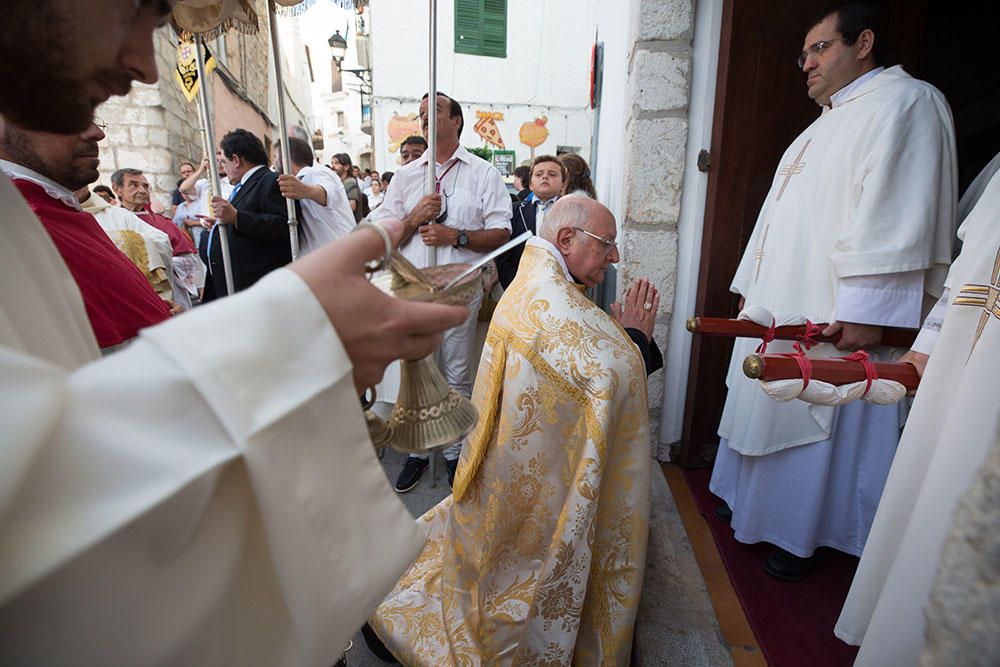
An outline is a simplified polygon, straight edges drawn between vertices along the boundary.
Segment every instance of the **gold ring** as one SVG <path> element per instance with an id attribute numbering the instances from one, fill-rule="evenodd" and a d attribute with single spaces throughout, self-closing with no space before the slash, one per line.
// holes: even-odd
<path id="1" fill-rule="evenodd" d="M 652 308 L 652 303 L 650 302 L 645 302 L 643 305 L 643 309 L 646 311 L 650 311 Z"/>
<path id="2" fill-rule="evenodd" d="M 389 263 L 393 250 L 392 241 L 387 231 L 380 225 L 368 222 L 358 223 L 352 233 L 367 228 L 376 231 L 382 238 L 385 244 L 385 254 L 381 259 L 369 261 L 365 265 L 366 270 L 370 273 L 376 272 L 386 267 Z"/>

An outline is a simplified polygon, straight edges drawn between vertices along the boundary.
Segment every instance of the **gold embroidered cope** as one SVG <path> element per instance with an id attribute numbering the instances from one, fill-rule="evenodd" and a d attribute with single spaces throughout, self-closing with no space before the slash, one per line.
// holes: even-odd
<path id="1" fill-rule="evenodd" d="M 397 658 L 407 665 L 628 665 L 645 560 L 648 525 L 650 477 L 646 375 L 638 350 L 620 327 L 567 280 L 555 258 L 544 248 L 527 246 L 517 276 L 496 307 L 479 369 L 473 399 L 482 417 L 463 450 L 452 495 L 419 519 L 430 534 L 424 551 L 379 608 L 370 624 Z"/>

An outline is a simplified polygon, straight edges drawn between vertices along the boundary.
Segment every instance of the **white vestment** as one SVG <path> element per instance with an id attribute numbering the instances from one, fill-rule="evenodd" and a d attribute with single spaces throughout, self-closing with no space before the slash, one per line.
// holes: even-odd
<path id="1" fill-rule="evenodd" d="M 102 228 L 120 249 L 123 241 L 121 237 L 122 232 L 134 232 L 141 237 L 146 247 L 147 263 L 146 271 L 153 273 L 161 269 L 170 283 L 171 296 L 174 290 L 173 251 L 169 235 L 153 227 L 131 212 L 121 207 L 113 206 L 97 195 L 92 195 L 82 204 L 83 210 L 92 214 Z"/>
<path id="2" fill-rule="evenodd" d="M 997 371 L 997 356 L 1000 350 L 1000 175 L 994 176 L 958 233 L 965 243 L 948 276 L 950 302 L 919 387 L 864 553 L 834 633 L 849 644 L 862 644 L 856 665 L 915 666 L 925 640 L 925 609 L 936 566 L 957 505 L 990 450 L 1000 438 L 1000 375 Z"/>
<path id="3" fill-rule="evenodd" d="M 370 443 L 344 348 L 311 290 L 292 271 L 277 270 L 248 291 L 145 330 L 126 349 L 101 359 L 78 288 L 50 238 L 9 180 L 0 177 L 0 203 L 5 239 L 0 249 L 0 420 L 3 424 L 0 475 L 0 665 L 330 665 L 423 545 L 423 536 L 390 489 Z"/>
<path id="4" fill-rule="evenodd" d="M 343 184 L 333 171 L 323 166 L 309 166 L 301 169 L 296 176 L 306 184 L 323 188 L 326 193 L 326 206 L 307 198 L 300 200 L 303 214 L 300 249 L 302 256 L 331 241 L 350 233 L 357 226 Z"/>
<path id="5" fill-rule="evenodd" d="M 801 316 L 816 322 L 842 321 L 885 326 L 919 327 L 924 292 L 937 296 L 951 252 L 956 202 L 955 146 L 951 114 L 939 91 L 895 67 L 870 75 L 847 90 L 787 148 L 730 289 L 744 296 L 747 306 L 764 306 L 778 317 Z M 805 558 L 818 546 L 827 546 L 858 555 L 862 549 L 895 448 L 907 405 L 885 406 L 857 403 L 840 407 L 774 402 L 742 373 L 742 360 L 760 344 L 758 340 L 737 338 L 727 378 L 728 394 L 719 430 L 722 439 L 710 488 L 732 507 L 735 537 L 744 542 L 767 541 Z M 843 356 L 832 345 L 822 344 L 809 351 L 810 357 Z M 767 352 L 790 352 L 791 342 L 774 341 Z M 875 357 L 884 359 L 891 353 L 883 348 Z"/>

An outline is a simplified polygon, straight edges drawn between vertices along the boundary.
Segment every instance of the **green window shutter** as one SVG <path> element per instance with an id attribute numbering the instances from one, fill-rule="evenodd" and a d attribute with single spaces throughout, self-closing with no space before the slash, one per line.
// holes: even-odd
<path id="1" fill-rule="evenodd" d="M 506 58 L 507 0 L 455 0 L 455 52 L 477 55 Z"/>
<path id="2" fill-rule="evenodd" d="M 476 55 L 480 55 L 482 48 L 482 34 L 481 29 L 482 23 L 481 0 L 455 0 L 455 52 Z"/>
<path id="3" fill-rule="evenodd" d="M 482 55 L 502 58 L 506 58 L 506 29 L 507 25 L 506 14 L 507 0 L 483 0 Z"/>

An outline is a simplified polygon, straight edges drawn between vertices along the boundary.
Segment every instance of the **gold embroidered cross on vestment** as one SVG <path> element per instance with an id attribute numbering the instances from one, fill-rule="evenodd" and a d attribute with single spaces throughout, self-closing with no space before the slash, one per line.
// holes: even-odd
<path id="1" fill-rule="evenodd" d="M 756 283 L 758 279 L 763 258 L 765 254 L 764 247 L 769 229 L 769 225 L 767 225 L 764 230 L 761 242 L 755 252 L 756 267 L 754 279 L 754 283 Z"/>
<path id="2" fill-rule="evenodd" d="M 989 320 L 993 317 L 1000 319 L 1000 249 L 998 249 L 993 268 L 990 285 L 974 284 L 965 284 L 953 301 L 953 305 L 981 307 L 983 311 L 980 318 L 972 346 L 973 351 L 978 342 Z"/>
<path id="3" fill-rule="evenodd" d="M 802 173 L 806 164 L 802 159 L 811 141 L 811 137 L 805 143 L 799 153 L 791 164 L 784 165 L 778 172 L 779 175 L 785 176 L 785 179 L 776 198 L 776 202 L 780 200 L 792 176 Z"/>

